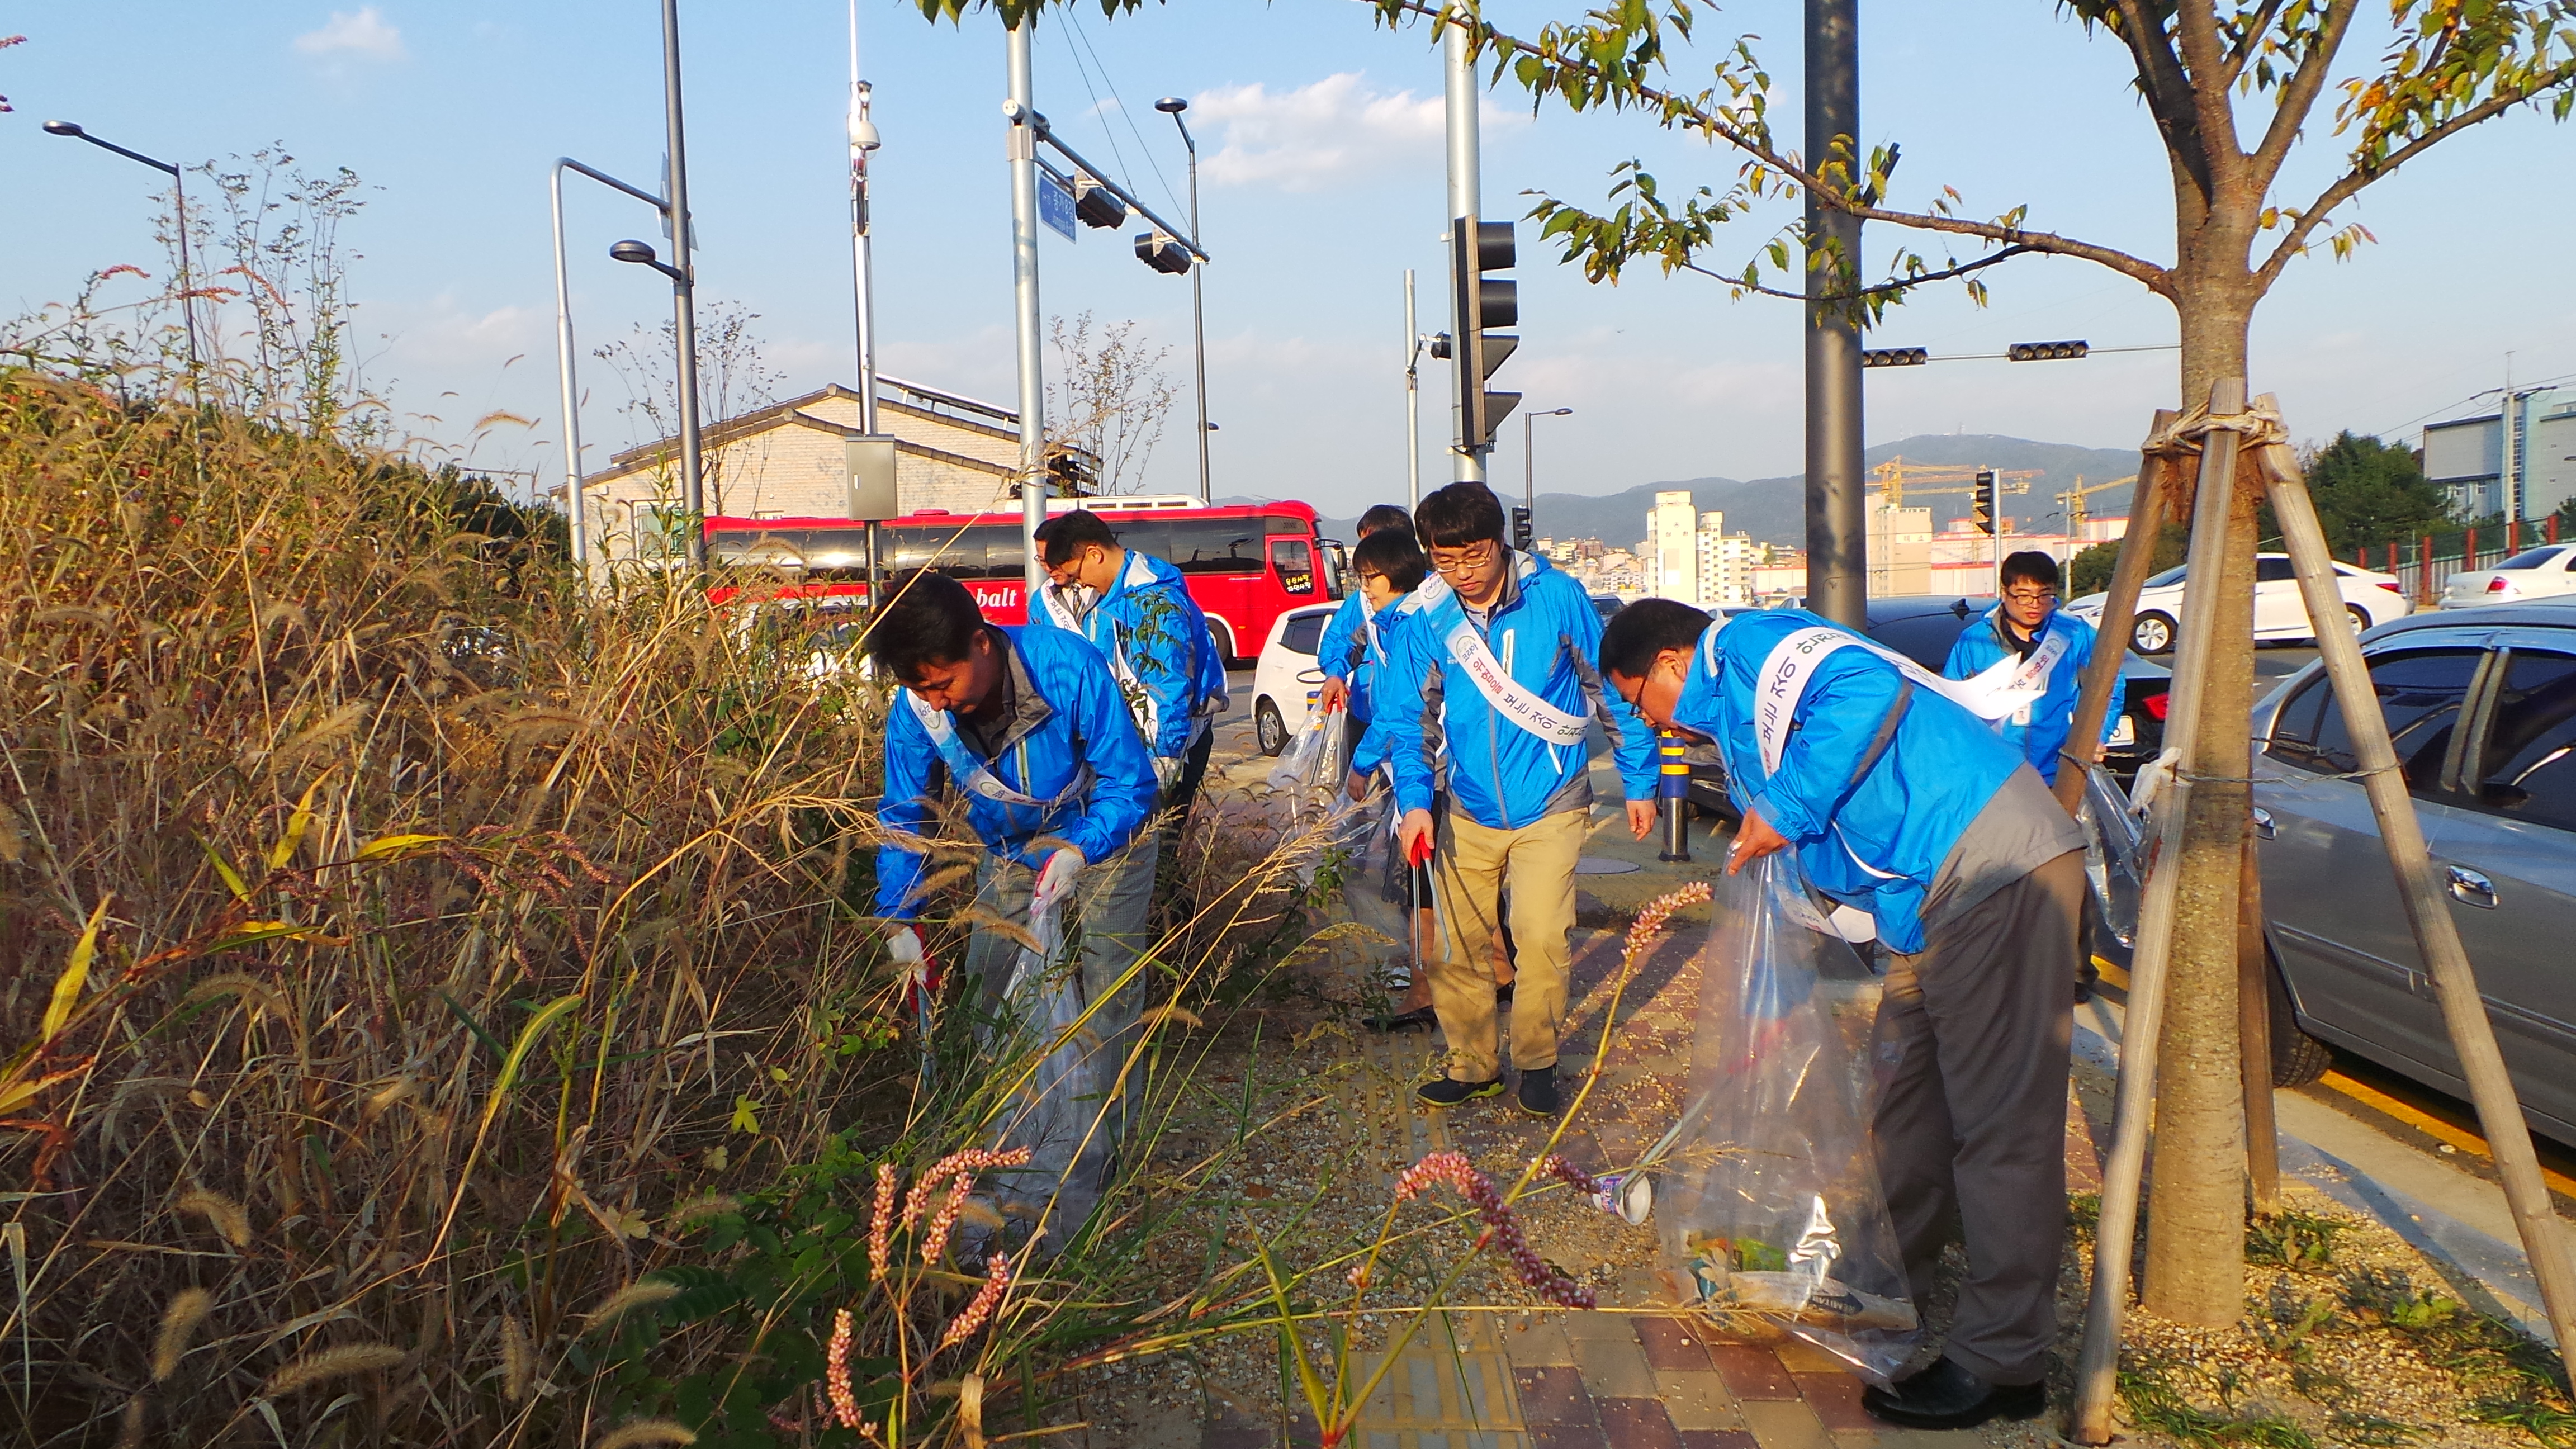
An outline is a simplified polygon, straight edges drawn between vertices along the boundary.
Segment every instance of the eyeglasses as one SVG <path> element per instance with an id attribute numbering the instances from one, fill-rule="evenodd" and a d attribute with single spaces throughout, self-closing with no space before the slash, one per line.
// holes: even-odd
<path id="1" fill-rule="evenodd" d="M 1432 569 L 1443 576 L 1456 576 L 1477 571 L 1491 564 L 1498 555 L 1499 545 L 1490 540 L 1471 547 L 1473 551 L 1464 551 L 1453 555 L 1445 561 L 1441 557 L 1442 550 L 1434 549 L 1432 557 Z"/>
<path id="2" fill-rule="evenodd" d="M 2051 589 L 2025 590 L 2007 589 L 2002 597 L 2012 602 L 2028 604 L 2052 600 L 2057 597 L 2057 590 Z"/>

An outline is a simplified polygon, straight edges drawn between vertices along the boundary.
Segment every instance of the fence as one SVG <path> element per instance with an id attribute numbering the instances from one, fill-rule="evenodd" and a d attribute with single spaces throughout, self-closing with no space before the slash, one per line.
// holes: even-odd
<path id="1" fill-rule="evenodd" d="M 2360 567 L 2395 574 L 2418 607 L 2437 602 L 2452 576 L 2493 566 L 2528 547 L 2559 542 L 2559 516 L 2553 513 L 2542 519 L 2514 521 L 2447 534 L 2428 535 L 2358 548 L 2352 561 Z"/>

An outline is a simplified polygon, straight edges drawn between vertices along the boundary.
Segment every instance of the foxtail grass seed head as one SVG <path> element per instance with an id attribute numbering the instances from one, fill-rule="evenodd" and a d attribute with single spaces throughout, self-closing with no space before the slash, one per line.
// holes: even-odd
<path id="1" fill-rule="evenodd" d="M 116 1449 L 138 1449 L 143 1443 L 148 1411 L 147 1400 L 141 1393 L 129 1398 L 121 1414 L 119 1434 L 115 1442 Z"/>
<path id="2" fill-rule="evenodd" d="M 525 1328 L 514 1315 L 505 1315 L 502 1323 L 500 1348 L 502 1361 L 505 1396 L 513 1403 L 523 1402 L 526 1398 L 533 1379 L 534 1355 Z"/>
<path id="3" fill-rule="evenodd" d="M 629 1284 L 614 1294 L 585 1319 L 585 1333 L 615 1322 L 626 1314 L 670 1300 L 683 1292 L 679 1284 L 660 1279 L 644 1278 Z"/>
<path id="4" fill-rule="evenodd" d="M 835 1312 L 834 1331 L 827 1348 L 826 1389 L 835 1415 L 843 1428 L 858 1429 L 861 1421 L 851 1388 L 848 1361 L 853 1335 L 853 1317 L 846 1308 Z"/>
<path id="5" fill-rule="evenodd" d="M 890 1240 L 897 1184 L 897 1171 L 891 1162 L 879 1163 L 876 1174 L 876 1191 L 872 1214 L 868 1246 L 872 1272 L 872 1281 L 880 1281 L 885 1277 L 890 1257 Z"/>
<path id="6" fill-rule="evenodd" d="M 152 1362 L 152 1377 L 155 1384 L 167 1382 L 176 1370 L 196 1329 L 211 1310 L 214 1297 L 203 1288 L 190 1288 L 174 1296 L 165 1310 L 156 1340 Z"/>
<path id="7" fill-rule="evenodd" d="M 992 1314 L 1003 1298 L 1011 1281 L 1010 1266 L 1007 1259 L 997 1254 L 987 1258 L 988 1278 L 975 1297 L 947 1328 L 934 1353 L 960 1343 L 977 1331 Z"/>
<path id="8" fill-rule="evenodd" d="M 1197 1029 L 1203 1026 L 1202 1018 L 1176 1005 L 1165 1005 L 1145 1012 L 1140 1019 L 1140 1026 L 1147 1032 L 1166 1024 L 1174 1024 L 1191 1029 Z"/>
<path id="9" fill-rule="evenodd" d="M 1588 1309 L 1596 1306 L 1595 1295 L 1530 1249 L 1511 1211 L 1484 1174 L 1476 1170 L 1464 1155 L 1455 1151 L 1438 1151 L 1429 1154 L 1400 1175 L 1394 1193 L 1399 1201 L 1410 1200 L 1431 1187 L 1446 1183 L 1472 1204 L 1485 1225 L 1475 1242 L 1477 1252 L 1498 1242 L 1525 1286 L 1563 1307 Z"/>
<path id="10" fill-rule="evenodd" d="M 312 1386 L 350 1376 L 393 1368 L 404 1362 L 407 1354 L 389 1344 L 351 1344 L 300 1356 L 279 1369 L 264 1386 L 261 1396 L 275 1399 Z"/>
<path id="11" fill-rule="evenodd" d="M 180 1211 L 204 1216 L 217 1235 L 237 1249 L 246 1249 L 252 1240 L 248 1216 L 240 1204 L 222 1193 L 201 1187 L 193 1189 L 180 1197 L 176 1205 Z"/>
<path id="12" fill-rule="evenodd" d="M 677 1421 L 665 1417 L 630 1421 L 593 1442 L 593 1449 L 637 1449 L 641 1446 L 662 1445 L 692 1445 L 697 1442 L 697 1433 Z"/>

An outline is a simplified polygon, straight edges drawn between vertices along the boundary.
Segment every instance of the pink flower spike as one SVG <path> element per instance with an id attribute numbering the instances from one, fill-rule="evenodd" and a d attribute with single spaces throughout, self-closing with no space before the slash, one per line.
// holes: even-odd
<path id="1" fill-rule="evenodd" d="M 890 1256 L 890 1239 L 898 1173 L 890 1162 L 880 1164 L 877 1170 L 876 1192 L 869 1238 L 869 1252 L 872 1268 L 872 1280 L 881 1280 L 885 1277 Z"/>
<path id="2" fill-rule="evenodd" d="M 970 1175 L 962 1172 L 957 1175 L 948 1197 L 926 1227 L 920 1242 L 921 1257 L 925 1265 L 936 1266 L 944 1251 L 958 1215 L 971 1190 L 972 1180 Z"/>
<path id="3" fill-rule="evenodd" d="M 834 1412 L 843 1427 L 853 1429 L 860 1428 L 860 1417 L 851 1388 L 848 1361 L 853 1335 L 853 1318 L 847 1309 L 838 1309 L 835 1318 L 835 1328 L 828 1347 L 826 1385 Z"/>
<path id="4" fill-rule="evenodd" d="M 959 1343 L 974 1333 L 995 1310 L 1012 1280 L 1008 1260 L 998 1254 L 988 1258 L 989 1277 L 976 1296 L 951 1324 L 942 1337 L 934 1353 Z"/>
<path id="5" fill-rule="evenodd" d="M 1401 1174 L 1395 1189 L 1398 1200 L 1410 1200 L 1434 1184 L 1447 1183 L 1474 1206 L 1485 1225 L 1476 1242 L 1475 1251 L 1498 1242 L 1523 1283 L 1542 1296 L 1562 1306 L 1587 1309 L 1596 1306 L 1595 1294 L 1530 1251 L 1511 1210 L 1496 1192 L 1490 1181 L 1457 1151 L 1439 1151 L 1428 1155 Z"/>

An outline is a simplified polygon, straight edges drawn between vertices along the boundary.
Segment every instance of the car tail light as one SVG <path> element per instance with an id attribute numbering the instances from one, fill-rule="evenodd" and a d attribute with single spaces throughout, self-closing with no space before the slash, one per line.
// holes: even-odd
<path id="1" fill-rule="evenodd" d="M 2392 593 L 2403 594 L 2403 590 L 2397 582 L 2391 581 L 2379 582 L 2377 586 Z"/>
<path id="2" fill-rule="evenodd" d="M 2143 707 L 2148 715 L 2161 723 L 2167 719 L 2170 705 L 2170 691 L 2150 695 L 2143 702 Z"/>
<path id="3" fill-rule="evenodd" d="M 2500 576 L 2490 580 L 2486 592 L 2493 594 L 2509 592 L 2511 587 L 2508 581 Z"/>

